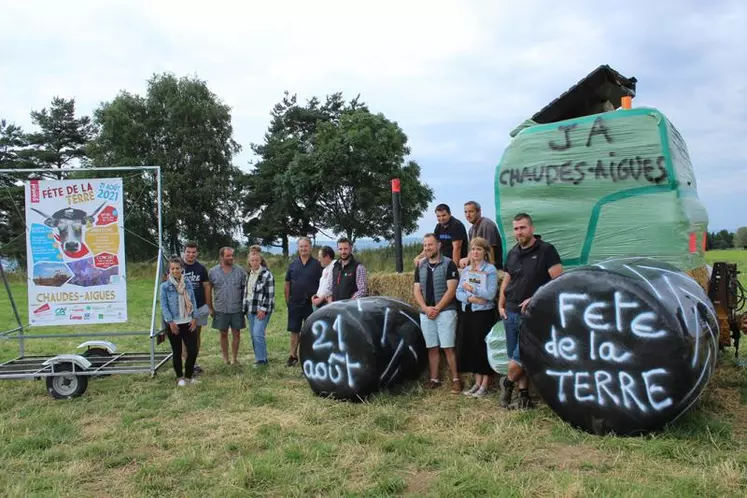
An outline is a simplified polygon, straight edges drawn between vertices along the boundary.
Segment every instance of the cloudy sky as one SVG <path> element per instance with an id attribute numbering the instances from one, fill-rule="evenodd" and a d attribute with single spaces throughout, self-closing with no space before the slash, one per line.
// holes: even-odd
<path id="1" fill-rule="evenodd" d="M 635 107 L 656 107 L 669 117 L 687 141 L 701 197 L 709 212 L 711 231 L 747 224 L 747 1 L 625 1 L 602 6 L 599 1 L 387 1 L 228 1 L 15 1 L 3 0 L 0 28 L 0 116 L 30 129 L 29 110 L 46 107 L 53 96 L 76 97 L 80 113 L 90 114 L 102 101 L 112 100 L 121 89 L 144 94 L 147 78 L 162 72 L 198 76 L 232 109 L 236 140 L 245 148 L 235 163 L 247 170 L 250 157 L 249 143 L 261 141 L 272 107 L 287 90 L 303 99 L 341 91 L 350 99 L 359 93 L 372 110 L 398 122 L 410 138 L 413 158 L 421 164 L 425 181 L 433 187 L 437 198 L 421 221 L 421 234 L 435 226 L 434 203 L 447 202 L 459 213 L 467 197 L 483 202 L 486 216 L 495 217 L 493 186 L 494 170 L 509 139 L 509 131 L 602 63 L 639 80 Z"/>

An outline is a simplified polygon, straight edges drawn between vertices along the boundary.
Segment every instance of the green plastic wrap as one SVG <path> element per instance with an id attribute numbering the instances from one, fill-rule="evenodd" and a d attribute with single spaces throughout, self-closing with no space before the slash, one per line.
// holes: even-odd
<path id="1" fill-rule="evenodd" d="M 658 110 L 649 107 L 607 112 L 559 122 L 524 127 L 512 140 L 497 167 L 495 181 L 495 199 L 505 255 L 515 242 L 512 231 L 513 216 L 522 211 L 532 215 L 537 234 L 557 248 L 565 267 L 592 264 L 613 257 L 650 257 L 687 270 L 705 266 L 704 254 L 708 215 L 697 194 L 697 186 L 685 142 L 669 120 Z"/>
<path id="2" fill-rule="evenodd" d="M 504 322 L 500 319 L 493 327 L 486 337 L 485 340 L 487 347 L 487 354 L 489 364 L 494 371 L 501 374 L 506 375 L 508 372 L 509 357 L 507 351 Z"/>

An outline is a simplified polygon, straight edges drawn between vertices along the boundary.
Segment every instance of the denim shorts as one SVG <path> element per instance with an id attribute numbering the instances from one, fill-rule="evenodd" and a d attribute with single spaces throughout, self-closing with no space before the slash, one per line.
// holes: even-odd
<path id="1" fill-rule="evenodd" d="M 519 339 L 522 317 L 519 312 L 506 311 L 507 316 L 504 320 L 504 324 L 506 339 L 506 349 L 510 360 L 511 360 L 521 365 L 519 346 Z"/>
<path id="2" fill-rule="evenodd" d="M 424 314 L 420 314 L 421 329 L 425 340 L 426 348 L 432 348 L 436 347 L 447 348 L 454 348 L 456 340 L 457 314 L 457 310 L 444 310 L 439 313 L 435 320 L 431 320 Z"/>

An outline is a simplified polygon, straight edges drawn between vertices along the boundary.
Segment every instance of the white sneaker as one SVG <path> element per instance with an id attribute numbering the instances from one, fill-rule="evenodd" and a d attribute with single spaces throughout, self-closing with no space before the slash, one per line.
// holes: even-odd
<path id="1" fill-rule="evenodd" d="M 187 381 L 191 384 L 199 384 L 200 381 L 198 379 L 194 378 L 190 379 Z"/>
<path id="2" fill-rule="evenodd" d="M 181 380 L 180 378 L 177 385 L 180 387 L 183 387 L 187 385 L 187 381 L 186 380 L 182 378 Z"/>

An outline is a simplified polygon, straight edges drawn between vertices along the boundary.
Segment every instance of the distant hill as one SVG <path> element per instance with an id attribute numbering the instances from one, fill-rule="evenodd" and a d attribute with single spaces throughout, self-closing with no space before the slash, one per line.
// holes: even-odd
<path id="1" fill-rule="evenodd" d="M 392 246 L 394 245 L 393 241 L 388 241 L 384 240 L 377 243 L 371 239 L 360 239 L 355 242 L 354 252 L 369 249 L 374 249 Z M 327 245 L 331 247 L 336 251 L 337 247 L 336 241 L 331 240 L 317 239 L 316 241 L 312 241 L 316 247 L 320 247 Z M 410 245 L 420 243 L 422 242 L 422 237 L 418 236 L 412 236 L 408 237 L 403 237 L 403 245 Z M 272 254 L 282 254 L 282 249 L 279 247 L 263 246 L 263 250 Z M 297 244 L 296 240 L 291 240 L 289 243 L 289 251 L 291 255 L 297 252 Z"/>

